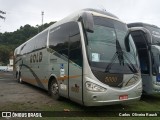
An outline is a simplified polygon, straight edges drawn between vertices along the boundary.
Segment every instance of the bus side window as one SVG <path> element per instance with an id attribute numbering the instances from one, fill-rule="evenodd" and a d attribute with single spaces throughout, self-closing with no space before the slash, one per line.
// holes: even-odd
<path id="1" fill-rule="evenodd" d="M 57 27 L 50 30 L 49 41 L 49 47 L 54 50 L 60 54 L 66 56 L 64 57 L 68 57 L 68 48 L 69 32 L 69 23 L 64 23 L 66 24 L 63 24 Z"/>
<path id="2" fill-rule="evenodd" d="M 71 61 L 82 67 L 82 54 L 81 43 L 80 39 L 81 40 L 79 28 L 78 23 L 74 22 L 72 22 L 72 24 L 70 26 L 70 30 L 69 45 L 69 57 Z"/>
<path id="3" fill-rule="evenodd" d="M 46 47 L 47 40 L 48 30 L 42 33 L 38 36 L 35 37 L 35 49 L 41 49 Z"/>

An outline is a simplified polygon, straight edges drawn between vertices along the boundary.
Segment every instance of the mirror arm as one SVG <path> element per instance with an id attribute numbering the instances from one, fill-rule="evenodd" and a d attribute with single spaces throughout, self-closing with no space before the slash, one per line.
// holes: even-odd
<path id="1" fill-rule="evenodd" d="M 82 22 L 85 30 L 88 32 L 93 32 L 94 30 L 94 24 L 93 15 L 90 13 L 89 13 L 83 12 L 85 13 L 81 13 L 83 14 L 79 17 L 77 21 Z"/>
<path id="2" fill-rule="evenodd" d="M 125 45 L 127 52 L 130 52 L 129 41 L 129 34 L 131 33 L 130 28 L 126 36 L 125 37 Z"/>

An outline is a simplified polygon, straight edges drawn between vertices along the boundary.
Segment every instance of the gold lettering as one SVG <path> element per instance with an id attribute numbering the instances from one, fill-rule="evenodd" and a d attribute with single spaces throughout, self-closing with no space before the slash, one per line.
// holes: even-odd
<path id="1" fill-rule="evenodd" d="M 36 58 L 36 62 L 38 62 L 38 54 L 37 52 Z"/>
<path id="2" fill-rule="evenodd" d="M 114 77 L 107 77 L 105 78 L 105 82 L 113 82 L 111 83 L 115 82 L 113 83 L 117 82 L 118 78 L 113 76 Z"/>
<path id="3" fill-rule="evenodd" d="M 42 52 L 40 52 L 39 55 L 39 62 L 42 62 Z"/>
<path id="4" fill-rule="evenodd" d="M 39 53 L 31 54 L 30 59 L 30 63 L 41 62 L 42 62 L 42 56 L 43 58 L 42 53 L 42 52 Z"/>
<path id="5" fill-rule="evenodd" d="M 30 57 L 30 63 L 32 63 L 32 54 Z"/>

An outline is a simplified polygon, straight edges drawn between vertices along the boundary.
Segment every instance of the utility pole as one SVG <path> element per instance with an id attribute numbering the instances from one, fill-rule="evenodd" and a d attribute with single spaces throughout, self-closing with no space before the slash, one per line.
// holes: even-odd
<path id="1" fill-rule="evenodd" d="M 6 12 L 0 10 L 1 15 L 2 14 L 6 14 Z M 5 20 L 6 18 L 5 17 L 0 15 L 0 18 Z"/>
<path id="2" fill-rule="evenodd" d="M 43 29 L 43 21 L 44 11 L 41 12 L 42 18 L 42 31 Z"/>
<path id="3" fill-rule="evenodd" d="M 36 27 L 37 25 L 38 32 L 39 34 L 39 25 L 37 23 Z"/>

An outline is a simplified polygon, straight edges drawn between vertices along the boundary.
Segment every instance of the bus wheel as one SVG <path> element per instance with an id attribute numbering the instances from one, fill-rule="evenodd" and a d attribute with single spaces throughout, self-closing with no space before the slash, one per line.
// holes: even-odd
<path id="1" fill-rule="evenodd" d="M 21 73 L 19 73 L 18 78 L 18 82 L 22 84 L 23 82 L 21 75 Z"/>
<path id="2" fill-rule="evenodd" d="M 50 83 L 49 88 L 49 94 L 50 94 L 52 98 L 57 100 L 60 99 L 59 93 L 59 89 L 58 84 L 56 80 L 52 80 Z"/>
<path id="3" fill-rule="evenodd" d="M 18 79 L 18 71 L 16 71 L 16 79 Z"/>

